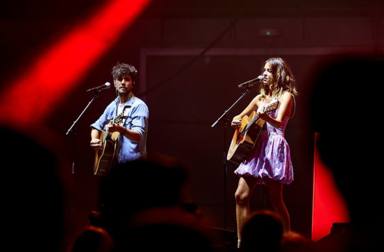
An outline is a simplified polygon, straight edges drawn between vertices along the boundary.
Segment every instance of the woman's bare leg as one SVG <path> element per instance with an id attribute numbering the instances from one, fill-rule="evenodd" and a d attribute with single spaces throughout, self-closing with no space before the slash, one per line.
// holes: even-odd
<path id="1" fill-rule="evenodd" d="M 283 197 L 283 184 L 273 181 L 268 181 L 266 185 L 267 185 L 268 192 L 270 200 L 271 203 L 274 210 L 281 216 L 283 223 L 284 227 L 284 231 L 289 231 L 290 229 L 290 216 Z"/>
<path id="2" fill-rule="evenodd" d="M 250 205 L 251 191 L 254 187 L 253 183 L 250 184 L 250 181 L 248 181 L 242 177 L 240 177 L 238 184 L 238 186 L 235 193 L 236 209 L 237 234 L 238 242 L 238 247 L 241 239 L 241 231 L 244 224 L 244 223 L 249 216 L 251 211 L 250 209 Z"/>

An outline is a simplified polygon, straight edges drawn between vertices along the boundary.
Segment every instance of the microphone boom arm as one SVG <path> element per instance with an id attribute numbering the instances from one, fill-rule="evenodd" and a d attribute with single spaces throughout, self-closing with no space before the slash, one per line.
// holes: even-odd
<path id="1" fill-rule="evenodd" d="M 223 116 L 224 117 L 228 114 L 229 110 L 230 112 L 234 106 L 240 102 L 240 100 L 241 100 L 248 94 L 249 90 L 250 89 L 246 89 L 241 95 L 230 107 L 226 109 L 222 115 L 210 126 L 213 128 L 222 120 Z"/>
<path id="2" fill-rule="evenodd" d="M 257 77 L 244 82 L 239 84 L 238 85 L 239 88 L 248 88 L 252 87 L 257 83 L 261 81 L 263 77 L 262 75 L 261 75 Z"/>

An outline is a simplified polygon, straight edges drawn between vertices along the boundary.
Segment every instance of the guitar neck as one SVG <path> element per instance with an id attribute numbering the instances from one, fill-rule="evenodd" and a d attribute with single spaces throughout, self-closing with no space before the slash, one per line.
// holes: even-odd
<path id="1" fill-rule="evenodd" d="M 259 118 L 260 116 L 260 114 L 256 112 L 253 118 L 252 119 L 248 124 L 246 128 L 247 131 Z M 263 109 L 264 113 L 271 111 L 277 107 L 278 103 L 279 102 L 273 102 L 273 103 Z"/>
<path id="2" fill-rule="evenodd" d="M 245 132 L 249 130 L 250 126 L 251 128 L 252 126 L 259 118 L 259 114 L 257 113 L 255 113 L 254 118 L 253 116 L 252 120 L 249 121 L 244 131 L 245 131 Z"/>

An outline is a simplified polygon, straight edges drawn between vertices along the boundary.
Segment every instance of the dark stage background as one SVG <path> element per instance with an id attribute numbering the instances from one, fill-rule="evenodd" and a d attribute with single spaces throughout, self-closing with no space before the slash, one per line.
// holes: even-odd
<path id="1" fill-rule="evenodd" d="M 89 147 L 89 126 L 98 116 L 114 96 L 113 90 L 103 93 L 92 105 L 77 124 L 69 136 L 65 136 L 66 131 L 91 98 L 85 93 L 86 89 L 112 80 L 110 74 L 111 67 L 119 60 L 137 65 L 140 73 L 136 93 L 148 103 L 150 111 L 148 150 L 176 156 L 185 163 L 190 173 L 191 192 L 194 200 L 207 216 L 212 219 L 215 227 L 231 231 L 235 228 L 234 200 L 233 195 L 237 181 L 233 173 L 234 167 L 224 161 L 232 131 L 226 123 L 248 103 L 257 92 L 255 87 L 215 128 L 210 127 L 216 120 L 243 92 L 236 85 L 259 75 L 265 59 L 272 56 L 281 56 L 289 63 L 296 77 L 299 92 L 296 115 L 287 127 L 287 139 L 290 144 L 295 172 L 295 181 L 286 188 L 285 194 L 291 215 L 293 229 L 310 237 L 312 208 L 313 133 L 308 129 L 307 100 L 311 87 L 308 81 L 319 59 L 328 54 L 341 51 L 358 50 L 383 51 L 384 31 L 383 5 L 381 1 L 350 0 L 340 1 L 272 1 L 196 1 L 158 0 L 152 2 L 133 24 L 125 30 L 115 45 L 95 63 L 73 91 L 68 94 L 44 123 L 49 128 L 63 139 L 62 150 L 69 162 L 62 170 L 68 193 L 68 232 L 71 236 L 87 223 L 87 214 L 95 207 L 99 178 L 92 175 L 93 152 Z M 100 0 L 55 1 L 39 0 L 35 1 L 7 1 L 1 11 L 1 38 L 0 45 L 2 58 L 1 69 L 2 83 L 0 88 L 5 89 L 10 80 L 24 74 L 24 70 L 43 49 L 56 41 L 73 26 L 104 1 Z M 268 204 L 262 194 L 256 194 L 256 205 Z M 115 15 L 124 15 L 123 10 Z"/>

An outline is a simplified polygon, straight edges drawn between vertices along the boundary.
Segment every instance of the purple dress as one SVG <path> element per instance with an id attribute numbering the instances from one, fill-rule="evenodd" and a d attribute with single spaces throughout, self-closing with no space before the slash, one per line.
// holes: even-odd
<path id="1" fill-rule="evenodd" d="M 265 128 L 261 133 L 253 151 L 249 159 L 242 162 L 234 172 L 236 175 L 243 176 L 252 176 L 256 178 L 260 184 L 265 179 L 270 179 L 285 184 L 290 184 L 293 180 L 293 168 L 291 160 L 290 149 L 284 135 L 285 134 L 285 130 L 289 120 L 289 116 L 285 116 L 283 119 L 282 124 L 280 128 L 276 128 L 266 122 L 265 124 Z M 277 113 L 277 109 L 267 112 L 271 117 L 275 118 Z"/>

